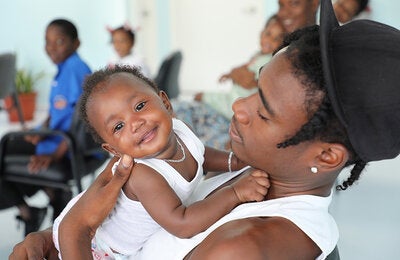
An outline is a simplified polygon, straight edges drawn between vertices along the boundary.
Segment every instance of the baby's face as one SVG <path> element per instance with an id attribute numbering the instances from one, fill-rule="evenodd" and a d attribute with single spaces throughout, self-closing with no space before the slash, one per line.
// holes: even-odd
<path id="1" fill-rule="evenodd" d="M 117 53 L 120 58 L 124 57 L 130 54 L 131 50 L 133 46 L 133 42 L 132 41 L 129 37 L 126 32 L 120 31 L 114 31 L 112 35 L 112 42 L 114 49 Z"/>
<path id="2" fill-rule="evenodd" d="M 279 47 L 283 40 L 284 33 L 284 29 L 278 21 L 274 19 L 265 27 L 261 33 L 260 38 L 260 43 L 261 51 L 263 54 L 267 54 L 271 53 L 276 49 Z"/>
<path id="3" fill-rule="evenodd" d="M 171 108 L 167 97 L 163 94 L 158 94 L 149 86 L 143 81 L 128 73 L 117 73 L 109 81 L 100 83 L 105 86 L 98 85 L 89 99 L 87 105 L 87 113 L 89 121 L 105 142 L 102 147 L 116 155 L 128 154 L 134 158 L 143 158 L 163 156 L 163 152 L 167 150 L 173 138 Z"/>

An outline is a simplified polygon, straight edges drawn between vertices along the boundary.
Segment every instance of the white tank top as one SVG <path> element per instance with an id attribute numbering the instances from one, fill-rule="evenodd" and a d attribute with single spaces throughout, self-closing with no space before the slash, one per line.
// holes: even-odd
<path id="1" fill-rule="evenodd" d="M 332 196 L 327 197 L 323 197 L 308 195 L 298 195 L 289 197 L 245 204 L 240 205 L 228 214 L 219 220 L 205 231 L 189 239 L 181 239 L 173 236 L 162 228 L 148 239 L 140 252 L 129 259 L 141 259 L 145 260 L 154 259 L 164 259 L 173 260 L 182 259 L 208 235 L 215 229 L 223 224 L 232 220 L 250 217 L 265 216 L 276 216 L 283 217 L 291 221 L 295 224 L 315 242 L 323 253 L 316 260 L 325 259 L 329 253 L 333 250 L 337 243 L 339 234 L 336 223 L 328 211 Z M 236 172 L 222 174 L 212 178 L 203 180 L 192 195 L 193 201 L 202 199 L 217 187 L 241 173 L 248 168 L 245 168 L 240 171 Z"/>
<path id="2" fill-rule="evenodd" d="M 140 202 L 131 200 L 121 191 L 120 195 L 113 210 L 96 232 L 96 239 L 99 239 L 114 250 L 122 254 L 129 255 L 133 254 L 142 247 L 143 243 L 155 232 L 162 228 L 154 221 L 144 208 Z M 182 177 L 174 168 L 164 161 L 159 159 L 136 159 L 135 161 L 149 166 L 154 169 L 163 176 L 181 200 L 185 206 L 188 198 L 199 183 L 203 175 L 202 167 L 204 160 L 204 145 L 182 121 L 173 118 L 173 129 L 177 135 L 184 143 L 197 162 L 198 167 L 195 177 L 189 182 Z"/>

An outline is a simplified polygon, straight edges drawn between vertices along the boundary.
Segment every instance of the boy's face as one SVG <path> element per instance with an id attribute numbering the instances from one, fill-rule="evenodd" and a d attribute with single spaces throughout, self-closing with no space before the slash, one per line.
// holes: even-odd
<path id="1" fill-rule="evenodd" d="M 112 37 L 112 43 L 114 47 L 114 49 L 117 53 L 120 58 L 124 57 L 130 54 L 131 50 L 133 46 L 133 43 L 127 34 L 126 32 L 120 31 L 116 30 L 118 31 L 113 32 Z"/>
<path id="2" fill-rule="evenodd" d="M 127 154 L 135 158 L 161 157 L 168 148 L 173 140 L 172 121 L 172 109 L 167 97 L 163 91 L 159 95 L 149 86 L 144 82 L 132 75 L 127 73 L 119 73 L 112 76 L 110 80 L 99 84 L 96 88 L 89 99 L 87 105 L 87 113 L 90 124 L 94 127 L 105 142 L 102 147 L 115 155 Z"/>
<path id="3" fill-rule="evenodd" d="M 263 54 L 267 54 L 271 53 L 276 49 L 279 47 L 283 40 L 284 32 L 284 28 L 274 19 L 275 20 L 271 20 L 261 33 L 260 37 L 260 41 L 261 51 Z"/>
<path id="4" fill-rule="evenodd" d="M 54 64 L 58 64 L 64 61 L 74 52 L 75 52 L 79 45 L 79 41 L 71 39 L 69 36 L 64 33 L 60 27 L 55 25 L 51 25 L 46 29 L 45 40 L 45 49 L 47 54 Z"/>

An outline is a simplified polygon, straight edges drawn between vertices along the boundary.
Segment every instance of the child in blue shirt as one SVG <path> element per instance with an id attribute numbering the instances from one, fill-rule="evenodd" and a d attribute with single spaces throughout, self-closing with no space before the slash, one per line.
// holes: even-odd
<path id="1" fill-rule="evenodd" d="M 82 84 L 85 77 L 91 73 L 91 69 L 80 57 L 77 52 L 80 44 L 76 27 L 70 21 L 63 19 L 55 19 L 48 24 L 45 35 L 45 49 L 48 56 L 57 67 L 58 70 L 51 84 L 49 103 L 48 117 L 38 128 L 63 131 L 65 132 L 69 130 L 72 120 L 76 103 L 80 96 L 82 91 Z M 40 174 L 42 170 L 46 170 L 52 162 L 65 159 L 67 152 L 67 146 L 64 140 L 59 136 L 47 137 L 43 139 L 36 135 L 25 136 L 24 140 L 15 140 L 16 144 L 9 144 L 16 153 L 33 154 L 27 166 L 27 170 L 32 174 Z M 38 229 L 45 216 L 47 209 L 31 207 L 24 201 L 24 196 L 31 196 L 44 187 L 7 183 L 1 190 L 3 199 L 0 200 L 0 208 L 6 208 L 16 205 L 19 210 L 19 214 L 18 218 L 25 224 L 25 235 Z M 61 211 L 72 196 L 70 192 L 52 188 L 44 188 L 45 193 L 49 196 L 49 202 L 53 209 L 53 216 L 58 216 Z"/>

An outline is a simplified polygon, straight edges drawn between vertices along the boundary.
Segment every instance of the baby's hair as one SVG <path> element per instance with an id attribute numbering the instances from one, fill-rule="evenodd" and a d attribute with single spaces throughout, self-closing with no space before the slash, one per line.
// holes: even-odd
<path id="1" fill-rule="evenodd" d="M 63 32 L 66 35 L 71 39 L 74 40 L 78 39 L 78 33 L 77 29 L 73 23 L 67 20 L 63 19 L 55 19 L 49 23 L 47 27 L 54 26 L 58 26 Z"/>
<path id="2" fill-rule="evenodd" d="M 285 54 L 293 67 L 292 74 L 301 81 L 306 93 L 305 107 L 307 114 L 308 122 L 303 125 L 295 135 L 276 145 L 279 148 L 283 148 L 303 142 L 311 140 L 319 140 L 330 143 L 339 143 L 346 147 L 349 153 L 349 159 L 344 166 L 354 165 L 351 174 L 348 178 L 342 185 L 338 185 L 337 189 L 345 190 L 355 182 L 359 177 L 366 164 L 356 153 L 350 142 L 345 128 L 340 122 L 333 110 L 331 103 L 327 95 L 323 73 L 319 40 L 319 26 L 316 25 L 298 30 L 287 36 L 284 40 L 282 47 L 289 46 Z"/>
<path id="3" fill-rule="evenodd" d="M 265 29 L 267 26 L 269 26 L 270 23 L 276 21 L 280 23 L 280 21 L 277 15 L 278 14 L 273 14 L 275 15 L 270 16 L 267 20 L 264 26 Z"/>
<path id="4" fill-rule="evenodd" d="M 111 35 L 112 35 L 116 32 L 123 32 L 127 35 L 128 35 L 129 40 L 132 42 L 133 45 L 135 42 L 135 35 L 134 31 L 130 28 L 126 26 L 120 26 L 115 29 L 111 30 Z"/>
<path id="5" fill-rule="evenodd" d="M 102 83 L 106 83 L 110 80 L 113 75 L 120 73 L 128 73 L 139 79 L 151 88 L 157 93 L 160 91 L 153 81 L 146 77 L 141 73 L 139 68 L 133 66 L 125 65 L 117 65 L 113 67 L 106 67 L 95 72 L 88 76 L 85 80 L 83 86 L 83 92 L 80 97 L 78 105 L 80 114 L 80 116 L 85 123 L 89 132 L 90 132 L 93 138 L 96 142 L 103 143 L 104 141 L 90 123 L 88 119 L 87 112 L 87 104 L 92 94 L 102 90 L 103 89 L 108 87 L 108 84 L 99 84 Z"/>

